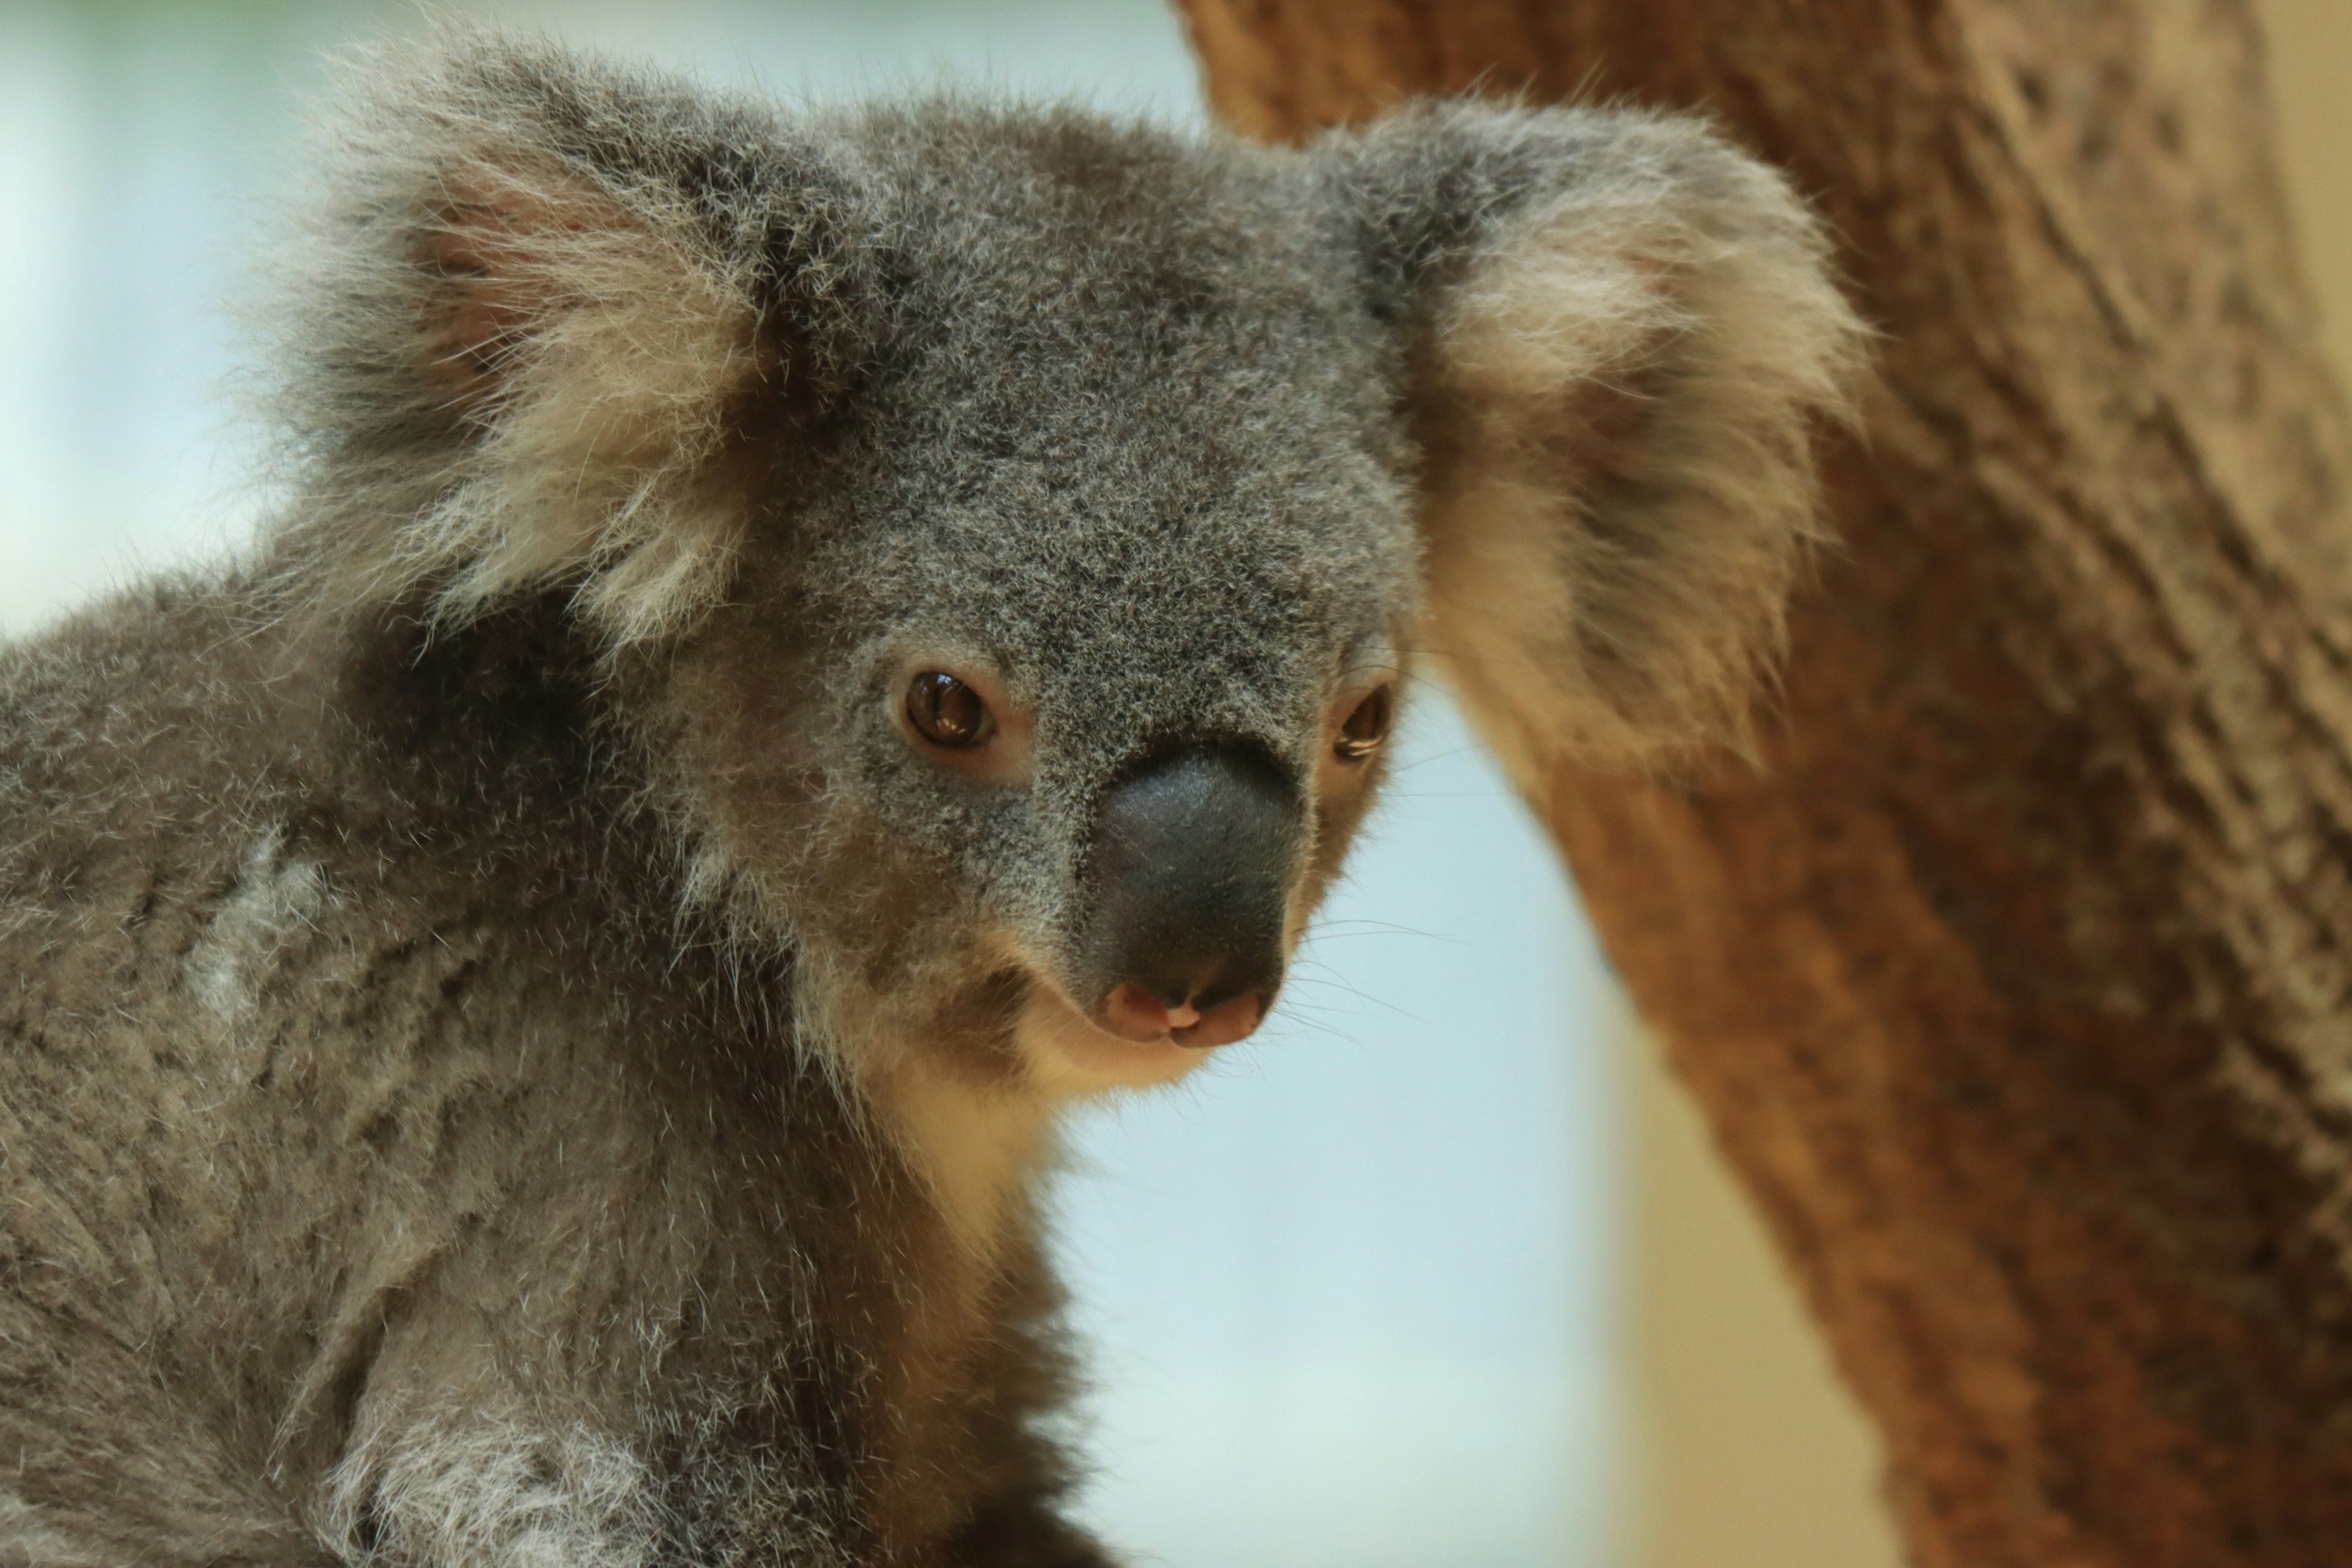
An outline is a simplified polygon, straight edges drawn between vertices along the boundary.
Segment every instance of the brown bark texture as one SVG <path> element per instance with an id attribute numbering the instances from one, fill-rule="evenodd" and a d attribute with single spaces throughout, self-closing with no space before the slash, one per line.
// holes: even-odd
<path id="1" fill-rule="evenodd" d="M 1243 132 L 1283 140 L 1373 113 L 1403 93 L 1469 88 L 1702 108 L 1812 194 L 1838 230 L 1856 300 L 1886 336 L 1865 433 L 1829 458 L 1838 547 L 1802 601 L 1765 769 L 1673 788 L 1577 773 L 1550 780 L 1545 810 L 1611 954 L 1768 1219 L 1890 1448 L 1889 1489 L 1915 1558 L 1927 1568 L 2352 1564 L 2352 542 L 2343 500 L 2347 428 L 2289 244 L 2256 26 L 2240 0 L 1183 0 L 1214 107 Z"/>

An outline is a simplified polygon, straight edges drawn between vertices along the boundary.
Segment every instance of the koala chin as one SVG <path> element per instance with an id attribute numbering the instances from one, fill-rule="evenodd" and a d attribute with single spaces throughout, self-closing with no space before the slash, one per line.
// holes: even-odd
<path id="1" fill-rule="evenodd" d="M 74 1564 L 1090 1565 L 1108 1560 L 1060 1511 L 1073 1471 L 1049 1435 L 1066 1374 L 1033 1196 L 1066 1104 L 1169 1081 L 1256 1030 L 1381 778 L 1383 742 L 1419 671 L 1446 678 L 1523 789 L 1540 796 L 1571 763 L 1651 769 L 1745 737 L 1742 717 L 1817 524 L 1811 430 L 1847 407 L 1862 355 L 1820 228 L 1779 178 L 1692 120 L 1644 112 L 1437 101 L 1280 150 L 974 94 L 787 111 L 528 43 L 457 31 L 362 60 L 269 305 L 283 505 L 247 552 L 209 572 L 154 579 L 0 652 L 0 1559 Z"/>

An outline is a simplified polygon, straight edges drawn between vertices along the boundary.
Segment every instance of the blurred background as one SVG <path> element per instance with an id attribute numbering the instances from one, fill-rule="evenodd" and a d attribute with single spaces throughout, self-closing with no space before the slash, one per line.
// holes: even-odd
<path id="1" fill-rule="evenodd" d="M 1876 1500 L 1873 1444 L 1694 1116 L 1634 1033 L 1547 845 L 1438 694 L 1410 712 L 1390 796 L 1269 1027 L 1178 1090 L 1102 1109 L 1079 1124 L 1055 1202 L 1090 1371 L 1088 1518 L 1137 1560 L 1190 1568 L 1893 1568 L 1900 1558 Z M 366 0 L 0 0 L 0 636 L 19 634 L 145 567 L 229 550 L 253 525 L 253 438 L 227 391 L 242 363 L 233 310 L 256 308 L 241 268 L 273 242 L 269 199 L 295 188 L 329 54 L 424 26 L 416 8 Z M 950 76 L 1190 122 L 1202 112 L 1180 27 L 1158 0 L 520 0 L 445 6 L 797 99 L 886 90 Z M 2352 79 L 2352 8 L 2340 0 L 2267 0 L 2290 177 L 2335 345 L 2352 324 L 2352 178 L 2342 84 Z"/>

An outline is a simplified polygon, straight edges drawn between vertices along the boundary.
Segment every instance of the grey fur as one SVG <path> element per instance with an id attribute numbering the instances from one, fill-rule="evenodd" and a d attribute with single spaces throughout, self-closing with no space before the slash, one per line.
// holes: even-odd
<path id="1" fill-rule="evenodd" d="M 455 34 L 363 68 L 281 347 L 294 500 L 245 563 L 216 575 L 157 581 L 0 657 L 0 1561 L 26 1563 L 1094 1564 L 1101 1554 L 1055 1512 L 1071 1472 L 1046 1434 L 1065 1378 L 1027 1197 L 1068 1094 L 1042 1034 L 1085 904 L 1093 804 L 1125 765 L 1171 742 L 1247 741 L 1302 781 L 1313 843 L 1294 879 L 1295 928 L 1335 871 L 1372 781 L 1328 770 L 1330 707 L 1367 664 L 1435 647 L 1516 766 L 1578 752 L 1640 761 L 1737 734 L 1813 516 L 1806 426 L 1852 383 L 1857 329 L 1825 278 L 1822 239 L 1782 184 L 1688 121 L 1630 112 L 1431 104 L 1297 152 L 1188 138 L 1074 110 L 948 98 L 787 116 L 524 43 Z M 953 656 L 993 667 L 1037 727 L 1026 788 L 962 779 L 916 755 L 889 717 L 904 661 Z"/>

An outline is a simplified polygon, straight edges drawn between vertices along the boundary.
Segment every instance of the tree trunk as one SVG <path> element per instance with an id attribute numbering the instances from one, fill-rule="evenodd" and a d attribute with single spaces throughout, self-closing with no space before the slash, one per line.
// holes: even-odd
<path id="1" fill-rule="evenodd" d="M 1371 113 L 1402 93 L 1474 87 L 1704 107 L 1817 197 L 1839 231 L 1858 300 L 1887 334 L 1866 442 L 1831 458 L 1839 549 L 1803 601 L 1766 771 L 1677 791 L 1563 773 L 1541 801 L 1609 951 L 1771 1225 L 1890 1449 L 1894 1502 L 1926 1568 L 2343 1564 L 2352 1560 L 2352 544 L 2344 521 L 2345 423 L 2288 244 L 2256 32 L 2241 0 L 1185 0 L 1214 105 L 1237 128 L 1277 139 Z"/>

